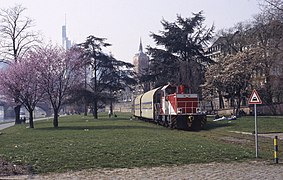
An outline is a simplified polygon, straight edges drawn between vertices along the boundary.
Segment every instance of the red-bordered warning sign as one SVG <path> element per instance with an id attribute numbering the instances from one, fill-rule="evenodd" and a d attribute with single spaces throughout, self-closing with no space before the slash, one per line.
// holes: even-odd
<path id="1" fill-rule="evenodd" d="M 252 104 L 262 104 L 262 102 L 256 90 L 254 89 L 249 99 L 249 102 L 247 103 Z"/>

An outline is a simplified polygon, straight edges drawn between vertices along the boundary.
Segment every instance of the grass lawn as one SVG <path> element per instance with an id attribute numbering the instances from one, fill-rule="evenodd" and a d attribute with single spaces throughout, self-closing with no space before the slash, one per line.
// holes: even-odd
<path id="1" fill-rule="evenodd" d="M 254 137 L 250 135 L 245 135 L 229 132 L 232 131 L 243 131 L 250 132 L 254 131 L 254 121 L 253 117 L 244 117 L 238 120 L 229 122 L 227 121 L 215 122 L 209 121 L 206 130 L 195 132 L 173 130 L 150 123 L 136 120 L 130 120 L 130 114 L 124 113 L 118 113 L 118 117 L 109 119 L 106 114 L 101 114 L 98 120 L 93 120 L 92 116 L 83 117 L 79 115 L 60 117 L 59 122 L 59 128 L 55 129 L 52 126 L 52 120 L 44 120 L 35 122 L 35 129 L 26 128 L 27 125 L 19 125 L 3 130 L 0 136 L 0 156 L 15 163 L 27 164 L 31 165 L 35 173 L 60 172 L 92 168 L 99 168 L 144 167 L 168 165 L 179 165 L 192 163 L 225 162 L 251 160 L 255 159 L 254 141 Z M 283 117 L 258 117 L 259 123 L 259 132 L 277 132 L 283 130 Z M 272 162 L 272 153 L 273 148 L 272 139 L 260 138 L 260 158 Z M 280 144 L 279 149 L 283 149 Z"/>
<path id="2" fill-rule="evenodd" d="M 283 132 L 283 116 L 257 116 L 257 119 L 258 133 L 266 133 Z M 217 126 L 222 125 L 226 126 L 227 124 L 227 130 L 236 131 L 251 132 L 252 134 L 255 130 L 254 128 L 255 120 L 254 116 L 244 116 L 246 117 L 239 118 L 235 121 L 218 121 L 220 122 L 213 124 Z M 228 124 L 231 123 L 230 125 Z"/>

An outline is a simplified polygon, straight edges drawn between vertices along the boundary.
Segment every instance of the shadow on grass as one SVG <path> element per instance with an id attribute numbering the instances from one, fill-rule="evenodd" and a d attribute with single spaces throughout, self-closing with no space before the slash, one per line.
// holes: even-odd
<path id="1" fill-rule="evenodd" d="M 222 122 L 220 123 L 218 122 L 208 121 L 204 129 L 205 130 L 211 130 L 219 128 L 233 126 L 234 124 L 226 122 Z"/>
<path id="2" fill-rule="evenodd" d="M 165 128 L 161 128 L 157 126 L 157 127 L 139 126 L 118 126 L 107 125 L 103 126 L 62 126 L 57 128 L 51 127 L 43 127 L 33 129 L 35 130 L 46 130 L 50 131 L 71 130 L 76 130 L 80 131 L 85 130 L 83 131 L 94 130 L 105 130 L 110 129 L 114 130 L 121 129 L 143 129 L 164 130 L 168 130 Z"/>
<path id="3" fill-rule="evenodd" d="M 63 131 L 68 130 L 81 131 L 100 130 L 118 130 L 125 129 L 123 130 L 135 129 L 139 130 L 143 129 L 148 130 L 157 130 L 162 131 L 160 130 L 165 130 L 167 131 L 172 129 L 161 126 L 158 125 L 150 127 L 148 126 L 117 126 L 107 125 L 105 126 L 61 126 L 57 128 L 51 127 L 41 127 L 33 129 L 35 130 L 56 131 Z M 208 123 L 203 130 L 206 131 L 224 127 L 233 126 L 233 124 L 222 124 L 212 123 Z"/>
<path id="4" fill-rule="evenodd" d="M 109 120 L 110 121 L 118 121 L 123 120 L 123 121 L 132 119 L 134 119 L 129 116 L 130 117 L 121 117 L 117 116 L 119 117 L 110 117 L 112 118 L 106 117 L 99 117 L 98 119 L 101 120 L 105 121 Z M 93 121 L 98 120 L 93 118 L 90 120 L 95 120 Z"/>

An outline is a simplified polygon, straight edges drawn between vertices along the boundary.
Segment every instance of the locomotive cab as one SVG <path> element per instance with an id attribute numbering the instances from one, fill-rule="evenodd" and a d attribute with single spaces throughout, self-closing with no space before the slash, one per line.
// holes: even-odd
<path id="1" fill-rule="evenodd" d="M 199 102 L 198 95 L 196 94 L 189 94 L 189 88 L 188 88 L 183 85 L 178 86 L 166 85 L 168 86 L 164 86 L 161 90 L 162 94 L 161 99 L 162 107 L 161 112 L 166 115 L 186 114 L 197 113 L 199 109 Z"/>
<path id="2" fill-rule="evenodd" d="M 191 94 L 189 88 L 183 85 L 177 86 L 172 85 L 168 84 L 170 85 L 164 86 L 161 90 L 161 94 L 159 118 L 161 124 L 172 127 L 172 128 L 183 129 L 187 130 L 190 129 L 198 130 L 204 127 L 204 124 L 206 124 L 206 116 L 198 112 L 200 108 L 199 105 L 199 99 L 198 94 Z"/>

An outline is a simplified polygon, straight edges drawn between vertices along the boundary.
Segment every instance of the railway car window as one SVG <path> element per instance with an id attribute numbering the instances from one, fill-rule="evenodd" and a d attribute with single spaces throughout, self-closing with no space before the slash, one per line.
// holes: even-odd
<path id="1" fill-rule="evenodd" d="M 166 93 L 169 94 L 174 94 L 176 91 L 176 87 L 169 87 L 166 89 Z"/>
<path id="2" fill-rule="evenodd" d="M 185 91 L 185 94 L 189 94 L 189 88 L 187 87 L 185 87 L 184 91 L 185 89 L 184 93 Z"/>
<path id="3" fill-rule="evenodd" d="M 179 93 L 182 94 L 189 94 L 190 92 L 189 87 L 184 85 L 180 85 L 178 88 Z"/>

